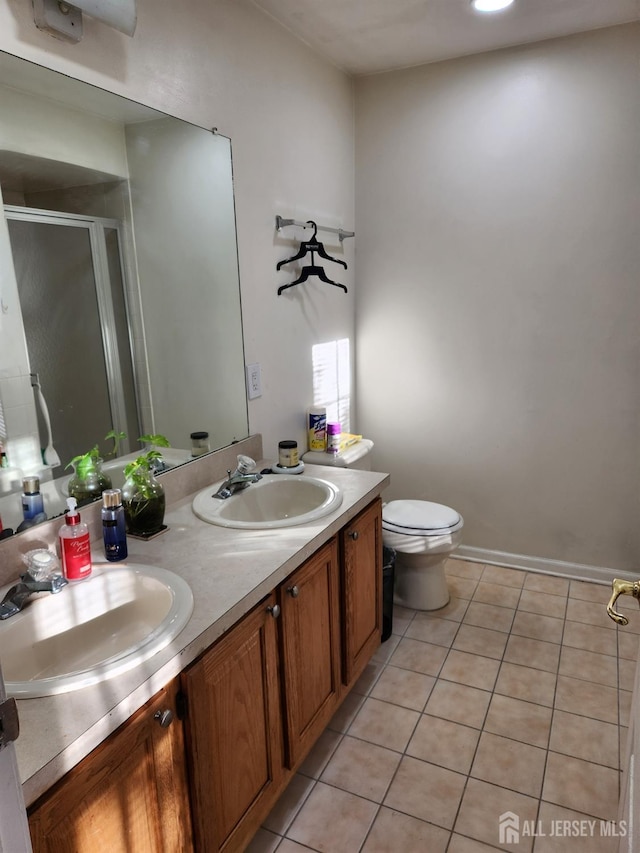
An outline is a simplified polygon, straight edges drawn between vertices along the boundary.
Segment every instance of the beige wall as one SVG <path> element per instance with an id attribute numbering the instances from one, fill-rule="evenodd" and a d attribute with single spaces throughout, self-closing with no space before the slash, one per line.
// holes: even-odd
<path id="1" fill-rule="evenodd" d="M 232 140 L 246 360 L 262 364 L 263 396 L 249 404 L 250 428 L 263 433 L 265 454 L 277 458 L 277 441 L 285 437 L 305 441 L 304 410 L 312 400 L 311 348 L 314 343 L 354 334 L 354 300 L 352 282 L 353 241 L 344 243 L 349 270 L 343 280 L 349 287 L 349 295 L 315 282 L 277 297 L 276 288 L 289 279 L 287 271 L 276 273 L 276 262 L 292 253 L 293 240 L 306 232 L 292 228 L 278 236 L 274 228 L 275 213 L 352 229 L 354 223 L 353 182 L 353 93 L 351 80 L 315 55 L 246 0 L 138 0 L 138 28 L 132 40 L 84 16 L 84 41 L 71 46 L 35 29 L 29 0 L 10 0 L 0 5 L 0 48 L 204 126 L 215 126 Z"/>
<path id="2" fill-rule="evenodd" d="M 359 428 L 376 442 L 376 467 L 392 473 L 390 497 L 430 499 L 456 507 L 465 518 L 464 543 L 470 547 L 592 565 L 632 569 L 640 563 L 640 241 L 638 143 L 640 136 L 639 25 L 631 25 L 461 60 L 359 79 L 356 86 L 356 203 L 358 238 L 358 348 Z"/>

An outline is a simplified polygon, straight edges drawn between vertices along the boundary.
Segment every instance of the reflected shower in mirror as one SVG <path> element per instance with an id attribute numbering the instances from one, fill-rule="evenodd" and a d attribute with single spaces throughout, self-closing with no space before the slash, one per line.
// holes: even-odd
<path id="1" fill-rule="evenodd" d="M 40 477 L 48 517 L 63 511 L 71 459 L 97 445 L 105 458 L 114 451 L 114 442 L 104 440 L 110 431 L 127 435 L 116 447 L 120 460 L 140 452 L 139 435 L 160 433 L 170 440 L 169 466 L 190 460 L 190 432 L 207 431 L 212 451 L 248 435 L 230 139 L 10 55 L 0 53 L 0 189 L 4 214 L 0 221 L 0 438 L 10 467 L 0 469 L 0 515 L 6 528 L 22 521 L 20 496 L 23 475 Z M 115 486 L 121 483 L 122 462 L 108 458 Z"/>

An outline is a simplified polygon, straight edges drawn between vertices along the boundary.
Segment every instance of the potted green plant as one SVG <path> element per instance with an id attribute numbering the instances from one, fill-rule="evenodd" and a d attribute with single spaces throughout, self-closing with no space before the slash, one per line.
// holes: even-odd
<path id="1" fill-rule="evenodd" d="M 111 478 L 102 471 L 103 460 L 100 455 L 97 443 L 92 449 L 73 458 L 65 468 L 73 467 L 74 472 L 68 483 L 68 493 L 76 499 L 78 506 L 84 505 L 100 497 L 103 491 L 112 487 Z"/>
<path id="2" fill-rule="evenodd" d="M 122 500 L 129 534 L 147 537 L 160 531 L 164 528 L 165 499 L 164 486 L 155 478 L 155 466 L 162 457 L 161 451 L 151 448 L 124 467 L 125 482 L 122 491 Z M 155 447 L 170 447 L 169 441 L 163 435 L 146 435 L 139 437 L 139 441 Z"/>

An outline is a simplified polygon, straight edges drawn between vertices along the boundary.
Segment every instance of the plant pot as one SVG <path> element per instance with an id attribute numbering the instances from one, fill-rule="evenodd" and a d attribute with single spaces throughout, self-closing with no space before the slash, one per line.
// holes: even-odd
<path id="1" fill-rule="evenodd" d="M 122 503 L 124 508 L 127 527 L 127 531 L 133 535 L 148 536 L 156 533 L 163 529 L 164 516 L 166 507 L 164 488 L 160 482 L 156 479 L 152 471 L 138 468 L 136 472 L 126 479 L 122 491 Z"/>
<path id="2" fill-rule="evenodd" d="M 74 466 L 74 473 L 68 483 L 68 494 L 76 499 L 78 506 L 83 506 L 100 498 L 103 491 L 112 488 L 112 482 L 110 477 L 102 471 L 103 460 L 99 458 L 93 458 L 89 462 L 85 461 Z"/>

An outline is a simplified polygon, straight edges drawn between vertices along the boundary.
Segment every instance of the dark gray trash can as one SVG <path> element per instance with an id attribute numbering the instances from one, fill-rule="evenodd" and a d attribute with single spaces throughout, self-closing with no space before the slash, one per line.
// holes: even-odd
<path id="1" fill-rule="evenodd" d="M 395 550 L 383 545 L 383 567 L 382 571 L 383 575 L 382 583 L 383 587 L 383 606 L 382 629 L 382 642 L 386 641 L 391 635 L 392 631 L 393 615 L 393 603 L 394 577 L 396 554 Z"/>

